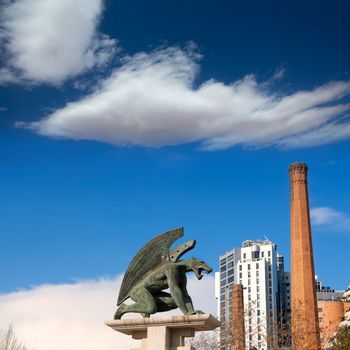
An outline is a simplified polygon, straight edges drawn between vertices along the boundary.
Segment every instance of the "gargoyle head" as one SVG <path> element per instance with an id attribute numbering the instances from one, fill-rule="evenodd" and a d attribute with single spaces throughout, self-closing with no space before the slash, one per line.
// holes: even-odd
<path id="1" fill-rule="evenodd" d="M 196 258 L 192 258 L 191 262 L 191 266 L 190 268 L 195 274 L 198 279 L 198 280 L 202 279 L 202 271 L 206 271 L 208 273 L 212 272 L 212 268 L 203 261 Z"/>

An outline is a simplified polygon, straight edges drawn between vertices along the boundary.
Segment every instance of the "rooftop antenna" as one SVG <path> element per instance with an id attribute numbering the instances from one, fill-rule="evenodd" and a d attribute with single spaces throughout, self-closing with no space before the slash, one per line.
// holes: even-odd
<path id="1" fill-rule="evenodd" d="M 270 241 L 266 234 L 264 234 L 265 241 L 271 242 Z"/>

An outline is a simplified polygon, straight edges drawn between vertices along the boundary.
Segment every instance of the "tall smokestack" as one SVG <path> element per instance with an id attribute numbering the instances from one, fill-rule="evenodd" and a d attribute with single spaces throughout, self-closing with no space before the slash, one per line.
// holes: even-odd
<path id="1" fill-rule="evenodd" d="M 308 168 L 306 164 L 301 162 L 291 164 L 289 170 L 290 178 L 291 200 L 290 216 L 291 234 L 291 290 L 292 296 L 291 300 L 292 304 L 292 350 L 320 350 L 318 317 L 315 281 L 315 276 L 313 254 L 308 196 L 307 181 L 307 174 Z"/>
<path id="2" fill-rule="evenodd" d="M 233 285 L 232 304 L 232 313 L 231 311 L 232 319 L 232 350 L 245 350 L 245 333 L 244 314 L 243 291 L 243 286 L 240 284 Z"/>

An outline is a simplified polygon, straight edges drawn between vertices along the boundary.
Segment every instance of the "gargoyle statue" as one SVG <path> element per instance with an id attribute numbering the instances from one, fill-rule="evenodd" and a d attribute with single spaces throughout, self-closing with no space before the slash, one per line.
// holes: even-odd
<path id="1" fill-rule="evenodd" d="M 141 313 L 143 317 L 148 317 L 152 314 L 179 308 L 184 314 L 189 315 L 203 312 L 194 309 L 193 304 L 186 287 L 187 283 L 186 272 L 193 271 L 199 280 L 202 278 L 202 271 L 211 272 L 212 268 L 203 261 L 195 258 L 188 260 L 179 260 L 180 257 L 188 251 L 194 248 L 197 241 L 193 240 L 183 243 L 171 251 L 169 249 L 173 242 L 183 236 L 183 228 L 179 228 L 167 232 L 155 238 L 149 242 L 139 251 L 130 264 L 122 282 L 117 304 L 118 308 L 113 319 L 119 319 L 126 313 Z M 126 304 L 123 302 L 129 298 L 135 302 L 132 304 Z M 163 291 L 169 288 L 169 293 Z"/>

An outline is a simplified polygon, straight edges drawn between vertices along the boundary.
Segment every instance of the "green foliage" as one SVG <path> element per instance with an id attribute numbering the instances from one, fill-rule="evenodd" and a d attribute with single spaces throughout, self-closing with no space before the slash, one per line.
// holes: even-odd
<path id="1" fill-rule="evenodd" d="M 333 338 L 332 350 L 349 350 L 350 348 L 350 327 L 346 327 L 344 326 L 339 329 L 334 339 Z"/>

